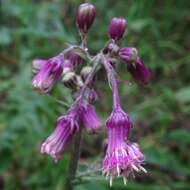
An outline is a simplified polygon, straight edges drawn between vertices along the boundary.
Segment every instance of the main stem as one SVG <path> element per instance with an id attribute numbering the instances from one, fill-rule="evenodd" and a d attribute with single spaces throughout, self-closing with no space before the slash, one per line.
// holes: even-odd
<path id="1" fill-rule="evenodd" d="M 76 173 L 78 165 L 78 161 L 80 157 L 80 149 L 82 133 L 82 127 L 80 127 L 80 129 L 78 133 L 77 133 L 73 139 L 71 151 L 71 156 L 69 165 L 68 174 L 68 175 L 65 182 L 64 190 L 73 190 L 73 185 L 72 183 L 75 178 Z"/>
<path id="2" fill-rule="evenodd" d="M 81 126 L 78 132 L 75 136 L 72 143 L 71 154 L 69 166 L 68 173 L 68 175 L 65 182 L 64 190 L 73 190 L 73 185 L 72 183 L 75 178 L 76 173 L 78 165 L 78 163 L 80 156 L 80 148 L 82 132 L 82 128 Z M 83 97 L 85 93 L 86 89 L 93 78 L 94 75 L 96 71 L 96 69 L 98 65 L 98 60 L 95 59 L 99 58 L 95 56 L 94 58 L 89 61 L 95 61 L 95 63 L 93 67 L 91 72 L 87 78 L 84 85 L 81 90 L 79 97 L 74 103 L 71 107 L 71 110 L 78 102 L 78 100 L 82 100 Z M 80 101 L 79 102 L 80 104 Z"/>

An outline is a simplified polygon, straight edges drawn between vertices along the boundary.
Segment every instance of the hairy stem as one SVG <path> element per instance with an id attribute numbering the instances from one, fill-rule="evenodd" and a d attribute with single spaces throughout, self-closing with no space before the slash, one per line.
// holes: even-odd
<path id="1" fill-rule="evenodd" d="M 77 133 L 73 139 L 72 143 L 71 154 L 69 166 L 68 173 L 65 183 L 64 190 L 73 190 L 73 185 L 72 183 L 75 178 L 76 173 L 78 165 L 78 163 L 80 156 L 80 149 L 82 133 L 82 127 L 80 127 L 80 129 L 78 133 Z"/>
<path id="2" fill-rule="evenodd" d="M 113 94 L 113 107 L 116 108 L 120 106 L 120 99 L 118 90 L 118 86 L 117 82 L 116 75 L 115 71 L 112 66 L 109 62 L 105 56 L 102 56 L 102 61 L 106 71 L 107 72 L 108 80 L 111 85 L 112 90 Z"/>

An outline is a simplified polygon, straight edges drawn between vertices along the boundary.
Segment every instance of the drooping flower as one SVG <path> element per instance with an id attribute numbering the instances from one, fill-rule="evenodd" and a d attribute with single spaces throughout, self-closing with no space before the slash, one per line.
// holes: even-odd
<path id="1" fill-rule="evenodd" d="M 61 76 L 63 69 L 63 64 L 62 66 L 63 60 L 63 59 L 62 55 L 59 55 L 57 56 L 45 61 L 43 59 L 43 65 L 41 61 L 41 66 L 38 73 L 33 77 L 32 84 L 35 89 L 39 90 L 40 93 L 44 93 L 44 94 L 49 92 L 52 88 L 55 83 Z M 38 65 L 40 65 L 39 63 Z"/>
<path id="2" fill-rule="evenodd" d="M 114 19 L 113 17 L 109 26 L 108 32 L 110 37 L 111 38 L 117 41 L 118 40 L 122 39 L 125 32 L 126 26 L 126 20 L 124 18 L 120 18 L 114 17 Z"/>
<path id="3" fill-rule="evenodd" d="M 119 176 L 123 177 L 124 183 L 126 183 L 128 177 L 131 173 L 133 175 L 134 171 L 139 171 L 141 170 L 145 172 L 147 171 L 142 167 L 142 165 L 144 161 L 144 157 L 142 153 L 141 153 L 137 144 L 133 143 L 126 142 L 128 138 L 130 128 L 132 127 L 132 124 L 129 117 L 120 107 L 114 109 L 111 115 L 108 119 L 106 123 L 106 126 L 108 135 L 107 148 L 105 157 L 103 161 L 103 173 L 110 181 L 110 187 L 112 184 L 113 177 Z"/>
<path id="4" fill-rule="evenodd" d="M 143 61 L 139 58 L 138 57 L 136 61 L 132 63 L 128 63 L 127 68 L 130 73 L 136 81 L 141 83 L 142 84 L 147 84 L 149 82 L 151 75 L 150 71 L 149 70 L 145 65 Z"/>
<path id="5" fill-rule="evenodd" d="M 79 29 L 82 33 L 87 33 L 87 32 L 93 23 L 95 19 L 96 15 L 96 11 L 95 6 L 89 3 L 83 3 L 85 4 L 81 4 L 79 7 L 77 15 L 77 25 Z"/>
<path id="6" fill-rule="evenodd" d="M 81 116 L 84 127 L 88 130 L 87 131 L 94 133 L 102 126 L 102 124 L 101 120 L 97 115 L 93 106 L 89 105 L 85 106 L 83 106 L 81 110 Z"/>
<path id="7" fill-rule="evenodd" d="M 66 144 L 73 135 L 73 134 L 77 132 L 79 128 L 78 123 L 77 117 L 77 113 L 76 111 L 72 111 L 66 115 L 59 118 L 56 124 L 55 128 L 53 132 L 45 141 L 42 145 L 41 148 L 41 153 L 45 153 L 51 155 L 49 156 L 53 157 L 56 162 L 59 160 L 65 148 L 65 146 Z"/>
<path id="8" fill-rule="evenodd" d="M 133 62 L 137 60 L 137 52 L 136 48 L 124 47 L 125 48 L 121 48 L 120 47 L 119 52 L 118 54 L 120 58 L 128 63 L 129 63 Z"/>

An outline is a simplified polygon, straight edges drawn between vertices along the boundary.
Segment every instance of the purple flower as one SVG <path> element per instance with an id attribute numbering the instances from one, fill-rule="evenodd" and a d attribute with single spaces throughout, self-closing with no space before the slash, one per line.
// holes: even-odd
<path id="1" fill-rule="evenodd" d="M 120 58 L 125 61 L 128 62 L 132 62 L 136 61 L 137 57 L 137 52 L 136 48 L 132 48 L 128 47 L 130 48 L 125 47 L 124 48 L 120 48 L 119 50 L 119 54 L 118 52 Z"/>
<path id="2" fill-rule="evenodd" d="M 142 84 L 147 84 L 149 82 L 151 75 L 151 74 L 148 68 L 145 66 L 143 61 L 139 58 L 138 57 L 136 61 L 132 63 L 128 63 L 127 70 L 128 68 L 128 70 L 136 81 L 141 83 Z"/>
<path id="3" fill-rule="evenodd" d="M 39 90 L 40 93 L 48 93 L 52 88 L 55 83 L 61 76 L 63 69 L 62 61 L 63 63 L 63 61 L 61 56 L 59 55 L 57 56 L 45 61 L 43 59 L 43 64 L 40 65 L 42 65 L 40 68 L 38 73 L 33 77 L 32 84 L 35 89 Z"/>
<path id="4" fill-rule="evenodd" d="M 80 31 L 84 33 L 88 33 L 87 32 L 93 23 L 95 19 L 96 15 L 96 11 L 95 6 L 89 3 L 83 3 L 85 4 L 81 4 L 79 7 L 77 15 L 77 25 Z"/>
<path id="5" fill-rule="evenodd" d="M 123 36 L 125 32 L 126 26 L 126 20 L 124 18 L 120 18 L 114 17 L 114 19 L 113 17 L 109 26 L 108 32 L 110 37 L 111 38 L 115 40 L 120 40 Z"/>
<path id="6" fill-rule="evenodd" d="M 66 144 L 72 136 L 79 128 L 77 121 L 77 112 L 73 111 L 66 115 L 59 118 L 56 125 L 54 130 L 52 134 L 48 137 L 42 145 L 41 148 L 41 153 L 45 153 L 51 155 L 49 156 L 53 157 L 56 162 L 60 159 L 62 153 L 63 153 Z"/>
<path id="7" fill-rule="evenodd" d="M 110 187 L 112 184 L 113 177 L 118 176 L 122 176 L 125 184 L 129 175 L 134 173 L 134 171 L 139 171 L 141 170 L 145 172 L 147 171 L 142 167 L 142 165 L 144 161 L 144 157 L 142 153 L 141 153 L 137 144 L 133 143 L 126 143 L 127 138 L 129 133 L 129 131 L 132 125 L 129 116 L 120 108 L 116 108 L 112 113 L 106 123 L 107 131 L 108 135 L 107 148 L 105 157 L 103 161 L 103 173 L 110 181 Z"/>
<path id="8" fill-rule="evenodd" d="M 102 126 L 102 123 L 100 119 L 97 115 L 93 106 L 89 105 L 85 106 L 83 106 L 81 110 L 81 114 L 82 120 L 84 126 L 87 130 L 88 131 L 94 133 Z"/>

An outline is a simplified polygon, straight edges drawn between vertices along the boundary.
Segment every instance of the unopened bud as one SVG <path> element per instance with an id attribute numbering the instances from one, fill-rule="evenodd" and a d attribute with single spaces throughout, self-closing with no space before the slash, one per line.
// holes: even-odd
<path id="1" fill-rule="evenodd" d="M 114 17 L 113 19 L 112 17 L 111 23 L 110 23 L 108 32 L 110 37 L 111 38 L 115 40 L 120 40 L 123 36 L 125 32 L 126 26 L 126 20 L 124 18 L 120 18 Z"/>
<path id="2" fill-rule="evenodd" d="M 88 33 L 87 32 L 93 23 L 95 19 L 96 13 L 96 11 L 95 6 L 89 3 L 83 3 L 85 4 L 81 4 L 78 9 L 77 18 L 77 25 L 80 31 L 84 33 Z"/>
<path id="3" fill-rule="evenodd" d="M 88 66 L 84 67 L 83 67 L 80 74 L 83 81 L 85 81 L 92 70 L 92 67 Z"/>
<path id="4" fill-rule="evenodd" d="M 138 53 L 136 49 L 137 48 L 131 48 L 123 47 L 125 48 L 120 48 L 119 53 L 119 57 L 123 60 L 127 62 L 132 62 L 136 61 L 138 57 Z"/>
<path id="5" fill-rule="evenodd" d="M 73 72 L 68 72 L 64 74 L 62 81 L 64 85 L 68 88 L 72 89 L 76 89 L 77 87 L 77 77 L 75 73 Z"/>

